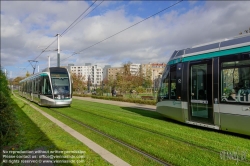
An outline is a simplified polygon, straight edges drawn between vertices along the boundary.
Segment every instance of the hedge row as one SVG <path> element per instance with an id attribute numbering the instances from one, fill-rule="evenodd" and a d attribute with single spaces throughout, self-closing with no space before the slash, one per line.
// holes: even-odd
<path id="1" fill-rule="evenodd" d="M 9 88 L 8 87 L 8 82 L 4 73 L 0 70 L 0 150 L 2 153 L 2 149 L 6 146 L 10 145 L 14 143 L 16 138 L 16 134 L 18 133 L 18 125 L 16 116 L 14 111 L 16 110 L 12 107 L 12 103 L 13 101 L 11 98 L 11 93 Z M 0 158 L 1 160 L 1 156 Z"/>
<path id="2" fill-rule="evenodd" d="M 73 96 L 86 97 L 91 97 L 93 95 L 87 94 L 74 94 L 73 92 Z"/>

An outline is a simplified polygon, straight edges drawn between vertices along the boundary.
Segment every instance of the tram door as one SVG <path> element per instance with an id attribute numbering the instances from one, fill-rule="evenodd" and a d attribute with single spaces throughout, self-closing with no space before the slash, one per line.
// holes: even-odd
<path id="1" fill-rule="evenodd" d="M 211 60 L 207 61 L 209 62 L 192 64 L 191 63 L 189 77 L 190 75 L 189 88 L 189 113 L 190 121 L 198 122 L 200 123 L 213 124 L 213 116 L 212 95 L 212 67 Z"/>

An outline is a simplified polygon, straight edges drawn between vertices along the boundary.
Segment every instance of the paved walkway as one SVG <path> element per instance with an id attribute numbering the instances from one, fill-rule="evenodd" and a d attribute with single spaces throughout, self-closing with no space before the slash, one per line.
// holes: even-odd
<path id="1" fill-rule="evenodd" d="M 89 97 L 85 97 L 73 96 L 74 99 L 76 99 L 88 101 L 102 103 L 107 104 L 120 106 L 125 107 L 137 108 L 145 110 L 154 111 L 156 110 L 156 106 L 143 104 L 135 103 L 123 102 L 117 101 L 107 100 L 97 99 Z"/>
<path id="2" fill-rule="evenodd" d="M 37 107 L 33 105 L 29 104 L 31 103 L 27 101 L 18 97 L 15 95 L 18 98 L 29 105 L 33 108 L 39 112 L 47 118 L 56 124 L 68 133 L 80 141 L 91 149 L 98 154 L 104 159 L 114 166 L 130 166 L 130 164 L 129 164 L 118 157 L 94 142 L 68 126 L 50 115 L 46 113 Z"/>

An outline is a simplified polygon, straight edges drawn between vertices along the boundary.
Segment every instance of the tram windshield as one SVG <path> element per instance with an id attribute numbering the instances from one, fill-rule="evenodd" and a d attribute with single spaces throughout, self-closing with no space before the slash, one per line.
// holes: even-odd
<path id="1" fill-rule="evenodd" d="M 67 73 L 64 74 L 60 73 L 51 73 L 51 80 L 54 93 L 55 94 L 69 94 L 69 78 Z"/>

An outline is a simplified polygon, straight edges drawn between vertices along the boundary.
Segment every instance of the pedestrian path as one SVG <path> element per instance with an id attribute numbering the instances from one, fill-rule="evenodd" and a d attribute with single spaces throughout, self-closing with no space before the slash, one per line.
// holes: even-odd
<path id="1" fill-rule="evenodd" d="M 80 141 L 91 149 L 98 154 L 104 159 L 111 164 L 115 166 L 130 166 L 130 164 L 129 164 L 118 157 L 112 153 L 102 147 L 91 140 L 84 136 L 78 132 L 60 121 L 48 114 L 43 111 L 37 107 L 31 104 L 27 101 L 20 98 L 15 95 L 18 98 L 29 105 L 44 116 L 56 124 L 68 133 Z"/>
<path id="2" fill-rule="evenodd" d="M 119 101 L 107 100 L 97 99 L 89 97 L 85 97 L 73 96 L 74 99 L 89 101 L 94 102 L 107 104 L 120 106 L 122 107 L 126 107 L 137 108 L 150 111 L 154 111 L 156 110 L 156 106 L 143 104 L 135 103 L 123 102 Z"/>

